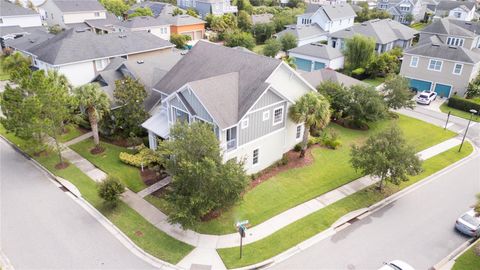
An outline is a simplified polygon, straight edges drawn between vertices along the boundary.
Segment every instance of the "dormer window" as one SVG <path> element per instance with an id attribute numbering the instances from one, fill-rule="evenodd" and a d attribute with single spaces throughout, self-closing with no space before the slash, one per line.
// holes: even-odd
<path id="1" fill-rule="evenodd" d="M 447 39 L 447 44 L 451 46 L 455 46 L 462 47 L 464 43 L 464 39 L 463 38 L 449 37 Z"/>
<path id="2" fill-rule="evenodd" d="M 100 17 L 100 12 L 95 12 L 94 15 L 96 17 Z"/>

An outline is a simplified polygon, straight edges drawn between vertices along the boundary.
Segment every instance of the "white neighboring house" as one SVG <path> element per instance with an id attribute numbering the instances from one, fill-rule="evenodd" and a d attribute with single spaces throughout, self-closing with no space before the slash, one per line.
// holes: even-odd
<path id="1" fill-rule="evenodd" d="M 288 51 L 288 55 L 294 58 L 297 69 L 300 70 L 309 72 L 326 68 L 333 69 L 333 70 L 342 69 L 344 66 L 344 56 L 340 50 L 324 44 L 312 43 L 313 44 L 308 44 L 298 47 L 292 49 Z"/>
<path id="2" fill-rule="evenodd" d="M 427 3 L 425 3 L 421 0 L 377 0 L 377 8 L 388 11 L 392 16 L 394 20 L 404 24 L 408 24 L 422 20 L 425 16 L 427 9 Z M 413 20 L 409 21 L 407 20 L 409 15 L 411 15 Z"/>
<path id="3" fill-rule="evenodd" d="M 442 18 L 446 17 L 458 20 L 467 21 L 472 21 L 475 17 L 476 6 L 476 2 L 460 1 L 440 1 L 437 6 L 435 14 L 435 17 Z"/>
<path id="4" fill-rule="evenodd" d="M 0 0 L 0 27 L 14 26 L 25 27 L 35 27 L 42 26 L 41 17 L 38 13 L 30 9 L 24 8 L 4 0 Z"/>
<path id="5" fill-rule="evenodd" d="M 94 0 L 47 0 L 42 4 L 38 8 L 43 20 L 44 20 L 51 26 L 58 25 L 64 28 L 68 28 L 76 25 L 85 23 L 88 20 L 107 20 L 107 11 L 98 1 Z"/>
<path id="6" fill-rule="evenodd" d="M 18 0 L 19 4 L 20 3 L 23 7 L 28 8 L 30 2 L 34 7 L 37 7 L 42 4 L 45 0 Z M 7 0 L 10 1 L 12 3 L 16 3 L 17 1 L 17 0 Z"/>
<path id="7" fill-rule="evenodd" d="M 330 5 L 309 5 L 304 14 L 297 16 L 297 24 L 287 26 L 286 29 L 276 34 L 275 37 L 280 38 L 287 33 L 293 34 L 297 38 L 298 46 L 321 41 L 326 41 L 329 34 L 345 29 L 353 25 L 356 14 L 352 7 L 346 3 Z"/>
<path id="8" fill-rule="evenodd" d="M 27 36 L 5 41 L 6 45 L 31 57 L 33 66 L 39 69 L 46 70 L 56 70 L 61 74 L 65 75 L 73 86 L 79 86 L 89 82 L 101 71 L 107 67 L 111 60 L 116 57 L 121 57 L 126 59 L 141 60 L 173 50 L 174 45 L 147 32 L 139 32 L 117 33 L 98 35 L 90 31 L 80 32 L 73 29 L 69 29 L 63 32 L 45 40 L 32 40 Z"/>
<path id="9" fill-rule="evenodd" d="M 221 46 L 203 41 L 199 41 L 188 54 L 183 57 L 153 88 L 161 94 L 157 107 L 150 118 L 141 125 L 149 131 L 149 148 L 156 149 L 158 137 L 168 140 L 171 126 L 178 121 L 185 121 L 189 123 L 197 121 L 210 123 L 222 148 L 224 161 L 233 159 L 245 162 L 246 172 L 250 174 L 261 171 L 282 158 L 283 154 L 289 151 L 302 140 L 304 129 L 303 124 L 294 123 L 288 116 L 288 109 L 297 99 L 310 91 L 316 91 L 300 75 L 281 60 L 265 57 L 243 50 Z"/>
<path id="10" fill-rule="evenodd" d="M 163 17 L 158 17 L 156 18 L 148 16 L 137 16 L 139 17 L 130 18 L 124 21 L 116 23 L 113 27 L 117 32 L 136 31 L 145 31 L 150 33 L 156 36 L 166 40 L 170 40 L 170 24 L 168 20 Z"/>

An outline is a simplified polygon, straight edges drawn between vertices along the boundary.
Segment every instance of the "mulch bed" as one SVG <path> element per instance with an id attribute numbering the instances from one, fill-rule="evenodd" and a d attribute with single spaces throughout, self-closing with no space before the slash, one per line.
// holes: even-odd
<path id="1" fill-rule="evenodd" d="M 141 177 L 144 183 L 148 186 L 150 186 L 158 182 L 164 178 L 165 178 L 166 174 L 164 173 L 159 173 L 157 176 L 157 172 L 153 170 L 146 168 L 145 167 L 143 171 L 140 170 Z"/>
<path id="2" fill-rule="evenodd" d="M 94 155 L 97 155 L 103 153 L 106 149 L 104 147 L 98 146 L 100 147 L 95 147 L 90 150 L 90 153 Z"/>
<path id="3" fill-rule="evenodd" d="M 67 162 L 61 162 L 63 163 L 59 163 L 55 165 L 55 169 L 59 170 L 67 168 L 69 165 L 69 163 Z"/>
<path id="4" fill-rule="evenodd" d="M 314 145 L 307 149 L 304 159 L 299 157 L 300 153 L 292 150 L 286 153 L 288 161 L 289 162 L 285 165 L 272 168 L 268 168 L 262 172 L 260 176 L 253 180 L 250 184 L 249 189 L 252 189 L 263 182 L 280 173 L 288 170 L 296 168 L 300 168 L 312 164 L 314 160 L 313 156 L 311 152 L 313 148 L 320 147 L 319 145 Z"/>

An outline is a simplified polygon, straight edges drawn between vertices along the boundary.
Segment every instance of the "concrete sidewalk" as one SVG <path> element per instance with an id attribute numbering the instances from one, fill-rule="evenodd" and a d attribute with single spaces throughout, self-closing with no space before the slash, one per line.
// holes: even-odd
<path id="1" fill-rule="evenodd" d="M 299 205 L 285 211 L 247 230 L 247 236 L 243 241 L 245 245 L 262 239 L 298 220 L 340 200 L 356 192 L 373 184 L 377 183 L 378 179 L 375 179 L 370 176 L 365 176 Z M 166 215 L 146 201 L 141 196 L 130 191 L 126 191 L 122 196 L 122 200 L 162 231 L 179 240 L 200 248 L 209 248 L 213 249 L 235 247 L 240 245 L 238 233 L 222 235 L 212 235 L 202 234 L 189 230 L 183 230 L 179 227 L 168 223 Z M 453 138 L 418 153 L 419 157 L 424 160 L 430 158 L 455 146 L 461 144 L 461 139 L 457 138 Z"/>

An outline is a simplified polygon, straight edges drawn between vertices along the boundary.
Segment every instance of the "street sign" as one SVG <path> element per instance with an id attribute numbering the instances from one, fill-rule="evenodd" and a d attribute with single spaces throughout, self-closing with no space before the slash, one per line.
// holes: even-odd
<path id="1" fill-rule="evenodd" d="M 244 221 L 240 221 L 236 223 L 236 226 L 237 228 L 243 225 L 246 225 L 250 222 L 247 220 L 242 220 Z"/>

